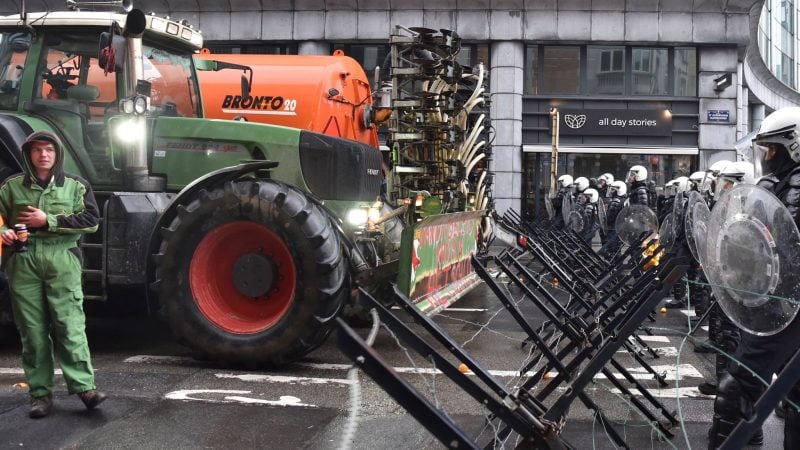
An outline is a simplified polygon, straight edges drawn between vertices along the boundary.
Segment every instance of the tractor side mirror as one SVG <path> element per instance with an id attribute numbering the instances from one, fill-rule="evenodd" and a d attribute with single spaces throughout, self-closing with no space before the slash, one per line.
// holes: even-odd
<path id="1" fill-rule="evenodd" d="M 247 76 L 243 73 L 241 76 L 241 91 L 242 99 L 245 99 L 249 97 L 251 88 L 250 83 L 250 82 Z M 252 76 L 252 71 L 251 74 Z"/>

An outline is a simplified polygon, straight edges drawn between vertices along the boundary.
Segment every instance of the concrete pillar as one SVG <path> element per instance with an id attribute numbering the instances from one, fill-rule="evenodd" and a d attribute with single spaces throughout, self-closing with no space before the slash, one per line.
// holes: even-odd
<path id="1" fill-rule="evenodd" d="M 750 108 L 751 120 L 750 119 L 751 126 L 751 130 L 754 131 L 759 129 L 766 115 L 766 108 L 764 104 L 752 104 Z"/>
<path id="2" fill-rule="evenodd" d="M 522 99 L 524 72 L 524 58 L 525 54 L 524 43 L 517 41 L 498 41 L 491 44 L 491 53 L 490 90 L 492 97 L 490 113 L 494 128 L 494 137 L 492 161 L 489 168 L 495 174 L 493 190 L 496 210 L 501 214 L 511 207 L 521 213 L 522 181 L 523 164 L 522 155 Z"/>
<path id="3" fill-rule="evenodd" d="M 298 43 L 298 54 L 303 55 L 330 55 L 331 53 L 330 47 L 331 48 L 330 44 L 326 42 L 316 41 L 303 41 Z"/>
<path id="4" fill-rule="evenodd" d="M 699 123 L 698 146 L 700 150 L 699 161 L 699 169 L 703 170 L 715 162 L 723 159 L 736 161 L 736 153 L 732 146 L 738 139 L 740 106 L 741 94 L 740 67 L 737 47 L 700 47 L 699 52 L 698 92 L 699 104 Z M 730 77 L 731 84 L 726 87 L 718 86 L 716 80 L 724 76 Z M 722 120 L 723 115 L 727 115 L 727 120 Z"/>

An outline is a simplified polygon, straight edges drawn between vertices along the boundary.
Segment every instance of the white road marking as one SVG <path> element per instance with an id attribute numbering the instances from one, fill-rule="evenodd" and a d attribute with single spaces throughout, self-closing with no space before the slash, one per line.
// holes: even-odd
<path id="1" fill-rule="evenodd" d="M 696 315 L 695 310 L 693 309 L 690 309 L 686 310 L 680 310 L 680 312 L 689 317 L 695 317 Z"/>
<path id="2" fill-rule="evenodd" d="M 652 396 L 660 398 L 674 398 L 678 397 L 683 398 L 700 398 L 705 399 L 714 398 L 714 396 L 708 396 L 700 393 L 697 387 L 683 387 L 677 388 L 671 387 L 673 388 L 664 388 L 660 389 L 656 388 L 652 389 L 647 389 Z M 643 395 L 636 389 L 629 389 L 633 394 L 639 396 Z M 611 391 L 618 394 L 622 392 L 615 388 L 611 389 Z"/>
<path id="3" fill-rule="evenodd" d="M 702 326 L 701 329 L 707 332 L 709 331 L 709 326 Z"/>
<path id="4" fill-rule="evenodd" d="M 664 376 L 665 381 L 669 381 L 682 380 L 689 377 L 694 378 L 705 378 L 696 368 L 689 364 L 681 364 L 680 366 L 670 365 L 665 365 L 651 366 L 655 372 Z M 629 368 L 625 368 L 635 380 L 649 380 L 654 379 L 654 375 L 642 367 Z M 598 373 L 594 378 L 595 380 L 608 379 L 604 374 Z M 547 378 L 553 378 L 559 374 L 553 371 L 548 373 Z M 624 379 L 623 375 L 619 373 L 612 373 L 618 379 Z"/>
<path id="5" fill-rule="evenodd" d="M 639 338 L 644 341 L 647 342 L 653 342 L 668 343 L 670 342 L 668 337 L 666 336 L 660 336 L 640 335 Z"/>
<path id="6" fill-rule="evenodd" d="M 676 347 L 666 346 L 668 347 L 652 347 L 660 356 L 665 357 L 677 357 L 678 352 Z M 627 350 L 623 349 L 616 352 L 616 353 L 627 354 L 631 353 Z M 650 354 L 647 350 L 643 350 L 643 354 L 648 355 Z"/>
<path id="7" fill-rule="evenodd" d="M 24 375 L 24 370 L 21 368 L 0 368 L 0 375 Z M 55 369 L 54 372 L 57 375 L 63 375 L 63 373 L 61 369 Z"/>
<path id="8" fill-rule="evenodd" d="M 467 308 L 447 307 L 443 312 L 445 311 L 450 312 L 485 312 L 489 310 L 486 308 Z M 402 310 L 403 308 L 399 306 L 392 306 L 391 309 L 394 310 Z"/>
<path id="9" fill-rule="evenodd" d="M 202 390 L 182 390 L 170 392 L 165 395 L 166 399 L 186 401 L 200 401 L 210 403 L 240 403 L 271 406 L 296 406 L 316 408 L 316 405 L 306 404 L 302 403 L 301 399 L 293 396 L 281 396 L 279 400 L 269 400 L 240 396 L 247 394 L 251 394 L 253 391 L 233 390 L 216 390 L 212 389 Z M 212 394 L 205 398 L 203 394 Z M 240 394 L 238 395 L 226 395 L 228 394 Z"/>
<path id="10" fill-rule="evenodd" d="M 348 385 L 352 384 L 350 380 L 346 379 L 326 378 L 303 377 L 274 375 L 252 374 L 231 374 L 219 373 L 214 376 L 221 379 L 237 379 L 242 381 L 253 382 L 280 383 L 297 383 L 302 385 L 319 384 L 341 384 Z"/>

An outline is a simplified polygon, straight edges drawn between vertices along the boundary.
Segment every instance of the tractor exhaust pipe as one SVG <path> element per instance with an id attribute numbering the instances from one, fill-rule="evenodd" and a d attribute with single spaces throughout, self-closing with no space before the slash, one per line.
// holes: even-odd
<path id="1" fill-rule="evenodd" d="M 149 88 L 144 92 L 140 92 L 140 86 L 149 86 L 144 77 L 144 73 L 142 49 L 142 37 L 147 25 L 145 13 L 138 9 L 133 9 L 127 14 L 123 35 L 126 40 L 126 52 L 127 66 L 130 71 L 126 81 L 126 94 L 130 97 L 137 95 L 150 95 Z M 165 188 L 165 180 L 161 177 L 151 177 L 148 172 L 147 159 L 147 139 L 139 139 L 128 151 L 126 157 L 126 173 L 128 181 L 134 191 L 159 191 Z M 137 128 L 144 130 L 146 126 L 146 115 L 136 115 L 131 118 L 136 121 Z"/>

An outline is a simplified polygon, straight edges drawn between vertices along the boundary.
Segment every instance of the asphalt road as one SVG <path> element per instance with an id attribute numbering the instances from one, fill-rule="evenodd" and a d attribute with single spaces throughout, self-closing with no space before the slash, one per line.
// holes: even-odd
<path id="1" fill-rule="evenodd" d="M 99 387 L 111 396 L 97 411 L 85 411 L 77 396 L 68 396 L 62 377 L 56 376 L 55 408 L 49 417 L 39 420 L 27 419 L 28 399 L 20 364 L 18 343 L 12 340 L 0 343 L 0 448 L 227 448 L 326 449 L 339 447 L 347 424 L 353 385 L 347 379 L 348 359 L 338 350 L 335 337 L 302 361 L 277 370 L 264 371 L 235 369 L 192 359 L 187 350 L 174 342 L 164 324 L 147 317 L 91 317 L 87 326 Z M 619 362 L 637 376 L 681 421 L 671 441 L 661 441 L 639 414 L 604 379 L 598 379 L 586 392 L 600 406 L 632 448 L 705 448 L 714 400 L 697 393 L 697 387 L 714 367 L 712 358 L 692 352 L 692 343 L 683 341 L 688 316 L 673 309 L 650 324 L 653 335 L 645 342 L 659 350 L 660 358 L 645 356 L 645 360 L 667 376 L 670 385 L 661 389 L 628 355 L 619 354 Z M 516 376 L 531 347 L 520 345 L 526 336 L 487 288 L 479 287 L 435 320 L 506 386 L 516 386 L 521 380 Z M 443 447 L 419 423 L 364 374 L 359 375 L 360 407 L 352 449 L 414 449 Z M 383 329 L 373 347 L 430 401 L 439 405 L 469 436 L 485 438 L 495 431 L 485 425 L 486 412 L 423 358 L 413 356 Z M 615 448 L 593 413 L 576 401 L 563 428 L 563 437 L 578 449 Z M 781 448 L 783 423 L 773 415 L 765 425 L 765 448 Z M 543 316 L 524 298 L 519 305 L 532 322 L 541 321 Z M 523 298 L 514 288 L 509 291 L 515 300 Z"/>

